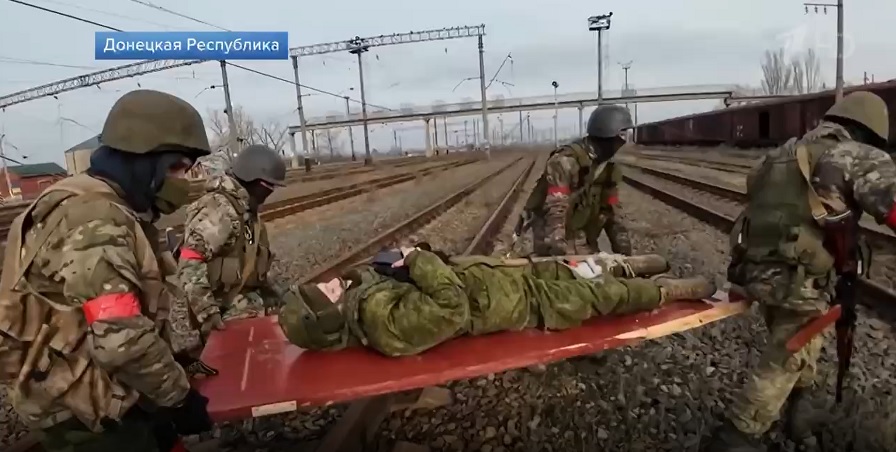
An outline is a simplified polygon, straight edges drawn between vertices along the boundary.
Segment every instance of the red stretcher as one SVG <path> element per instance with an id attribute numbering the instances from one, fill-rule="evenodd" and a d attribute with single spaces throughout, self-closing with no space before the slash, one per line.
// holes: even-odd
<path id="1" fill-rule="evenodd" d="M 652 312 L 631 315 L 593 318 L 578 328 L 554 332 L 528 330 L 454 339 L 420 355 L 400 358 L 391 358 L 363 348 L 348 349 L 336 352 L 317 352 L 304 350 L 287 342 L 274 316 L 235 321 L 227 324 L 227 328 L 212 334 L 202 354 L 202 360 L 220 371 L 219 375 L 195 382 L 197 389 L 210 399 L 208 409 L 216 422 L 233 421 L 360 400 L 370 401 L 380 396 L 439 385 L 455 380 L 461 380 L 539 364 L 544 364 L 624 346 L 694 328 L 744 312 L 749 306 L 733 293 L 731 301 L 721 290 L 711 300 L 673 303 Z"/>

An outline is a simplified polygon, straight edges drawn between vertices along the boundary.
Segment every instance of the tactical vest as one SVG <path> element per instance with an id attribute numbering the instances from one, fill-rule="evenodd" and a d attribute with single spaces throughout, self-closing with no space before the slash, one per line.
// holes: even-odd
<path id="1" fill-rule="evenodd" d="M 576 232 L 582 229 L 591 222 L 603 223 L 600 210 L 608 204 L 610 192 L 606 189 L 611 185 L 622 183 L 622 174 L 612 161 L 596 164 L 582 141 L 577 141 L 553 151 L 550 156 L 562 153 L 570 154 L 576 159 L 579 168 L 578 175 L 579 186 L 570 188 L 572 192 L 569 199 L 570 208 L 567 214 L 566 228 L 568 237 L 574 237 Z M 526 202 L 525 209 L 531 212 L 542 212 L 547 193 L 548 186 L 545 173 L 541 175 Z M 603 224 L 591 224 L 598 230 L 602 229 Z"/>
<path id="2" fill-rule="evenodd" d="M 33 427 L 45 428 L 74 417 L 95 431 L 101 431 L 100 420 L 106 418 L 117 420 L 135 403 L 139 395 L 135 390 L 123 386 L 93 362 L 88 351 L 87 326 L 82 309 L 70 309 L 62 298 L 62 282 L 55 283 L 38 291 L 26 280 L 37 253 L 68 212 L 78 208 L 82 200 L 99 197 L 109 201 L 108 209 L 119 209 L 134 219 L 131 229 L 135 242 L 134 254 L 139 265 L 140 297 L 143 315 L 154 321 L 161 336 L 167 340 L 171 331 L 168 324 L 169 300 L 158 257 L 153 251 L 159 244 L 151 242 L 141 223 L 133 212 L 108 184 L 83 174 L 61 180 L 44 191 L 11 225 L 0 278 L 0 380 L 12 386 L 13 405 L 25 423 Z M 103 218 L 107 212 L 89 212 L 92 218 Z"/>
<path id="3" fill-rule="evenodd" d="M 215 297 L 229 304 L 242 290 L 258 287 L 261 282 L 265 280 L 271 263 L 271 254 L 269 241 L 266 228 L 261 219 L 257 217 L 252 221 L 246 221 L 246 210 L 239 201 L 231 194 L 222 190 L 214 192 L 223 195 L 235 210 L 240 220 L 237 239 L 235 243 L 218 256 L 211 259 L 207 264 L 209 281 L 212 287 Z"/>
<path id="4" fill-rule="evenodd" d="M 747 176 L 748 203 L 731 232 L 733 263 L 737 267 L 741 262 L 756 264 L 785 264 L 794 268 L 804 277 L 826 275 L 832 268 L 833 258 L 824 247 L 823 231 L 821 227 L 827 216 L 827 211 L 810 183 L 813 170 L 820 156 L 832 146 L 828 140 L 815 140 L 805 143 L 792 139 L 788 143 L 769 153 L 761 164 Z M 735 269 L 729 276 L 733 283 L 741 285 L 745 282 Z M 799 281 L 795 281 L 792 290 L 798 290 Z"/>

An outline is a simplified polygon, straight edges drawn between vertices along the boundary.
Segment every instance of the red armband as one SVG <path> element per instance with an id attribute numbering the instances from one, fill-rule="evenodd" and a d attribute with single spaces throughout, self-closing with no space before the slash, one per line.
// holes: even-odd
<path id="1" fill-rule="evenodd" d="M 570 194 L 570 187 L 566 186 L 551 185 L 547 187 L 547 196 L 565 196 Z"/>
<path id="2" fill-rule="evenodd" d="M 896 229 L 896 203 L 894 203 L 887 215 L 885 222 L 885 224 L 889 227 L 893 229 Z"/>
<path id="3" fill-rule="evenodd" d="M 611 206 L 615 206 L 619 204 L 619 199 L 618 194 L 611 194 L 607 199 L 607 204 Z"/>
<path id="4" fill-rule="evenodd" d="M 97 321 L 118 318 L 123 318 L 139 316 L 142 312 L 139 300 L 136 294 L 132 292 L 126 293 L 118 293 L 102 295 L 90 300 L 83 304 L 82 308 L 87 324 L 90 325 Z"/>
<path id="5" fill-rule="evenodd" d="M 180 260 L 185 260 L 205 262 L 203 257 L 202 254 L 197 251 L 190 248 L 185 247 L 181 247 L 179 257 Z"/>

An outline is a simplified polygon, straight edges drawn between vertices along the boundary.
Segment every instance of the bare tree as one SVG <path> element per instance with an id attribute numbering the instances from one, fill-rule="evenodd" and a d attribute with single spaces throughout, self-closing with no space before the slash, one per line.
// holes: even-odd
<path id="1" fill-rule="evenodd" d="M 343 149 L 341 133 L 343 129 L 329 129 L 329 134 L 327 130 L 317 130 L 313 131 L 312 137 L 317 157 L 326 160 L 338 159 L 342 154 Z"/>
<path id="2" fill-rule="evenodd" d="M 210 110 L 208 115 L 209 117 L 209 128 L 212 133 L 211 144 L 215 149 L 225 148 L 229 147 L 230 132 L 229 121 L 225 111 L 221 110 Z M 254 135 L 255 125 L 249 116 L 242 107 L 238 106 L 234 108 L 234 120 L 237 133 L 237 137 L 239 142 L 247 144 L 251 143 Z M 238 149 L 232 151 L 236 152 Z"/>
<path id="3" fill-rule="evenodd" d="M 286 136 L 287 128 L 283 126 L 277 121 L 271 121 L 267 123 L 253 128 L 250 140 L 251 144 L 261 144 L 269 147 L 282 154 L 284 145 L 286 140 Z"/>
<path id="4" fill-rule="evenodd" d="M 823 84 L 821 73 L 820 62 L 814 49 L 809 48 L 803 56 L 803 68 L 805 79 L 805 92 L 809 93 L 818 91 Z"/>
<path id="5" fill-rule="evenodd" d="M 804 62 L 799 56 L 795 56 L 791 61 L 792 81 L 792 91 L 796 94 L 803 94 L 808 92 L 807 90 L 805 73 L 803 64 Z"/>
<path id="6" fill-rule="evenodd" d="M 771 95 L 782 94 L 786 94 L 791 91 L 793 71 L 792 65 L 786 62 L 784 49 L 782 48 L 774 52 L 767 50 L 761 65 L 763 73 L 762 87 L 765 93 Z"/>

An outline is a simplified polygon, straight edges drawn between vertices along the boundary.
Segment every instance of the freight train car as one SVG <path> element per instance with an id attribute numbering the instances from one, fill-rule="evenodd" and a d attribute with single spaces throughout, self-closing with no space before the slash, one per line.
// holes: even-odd
<path id="1" fill-rule="evenodd" d="M 826 111 L 834 103 L 834 90 L 735 106 L 720 110 L 689 115 L 637 126 L 637 143 L 645 145 L 727 146 L 751 148 L 776 146 L 795 136 L 800 136 L 817 125 Z M 876 93 L 886 101 L 890 112 L 891 132 L 891 142 L 896 135 L 896 79 L 886 82 L 844 88 L 846 93 L 855 90 L 866 90 Z"/>

